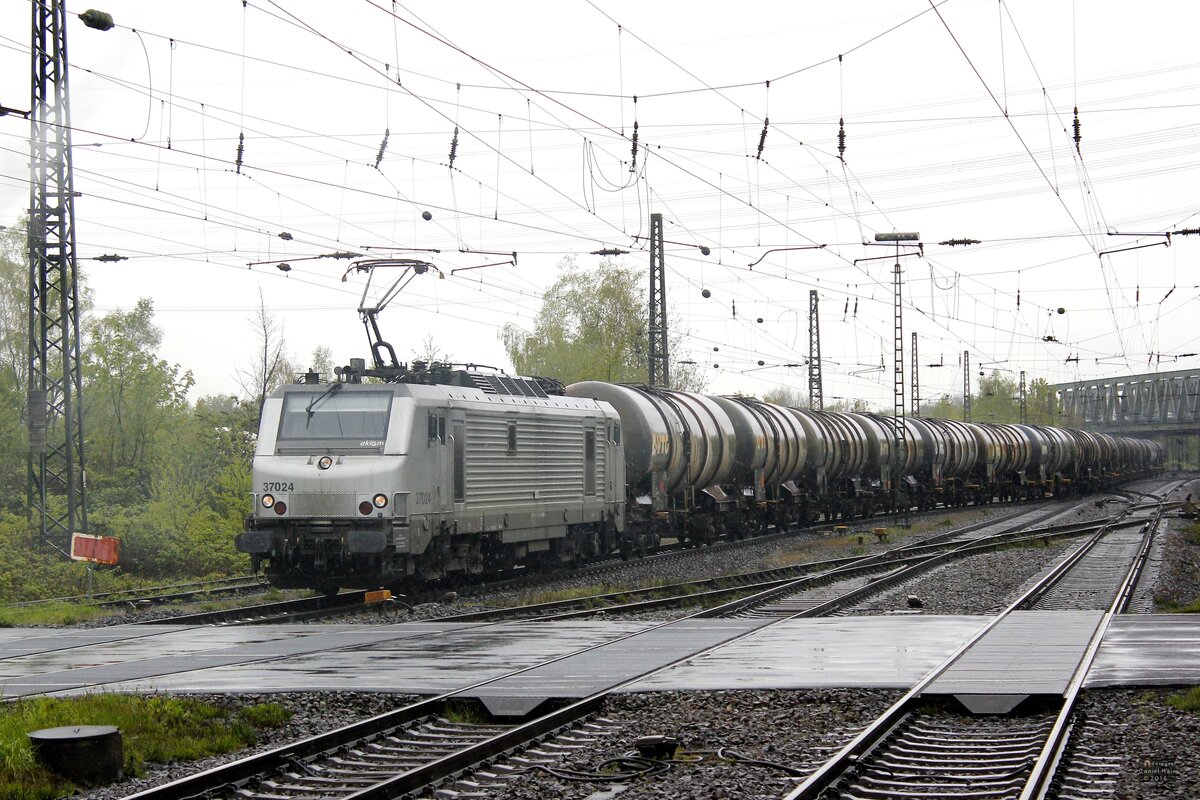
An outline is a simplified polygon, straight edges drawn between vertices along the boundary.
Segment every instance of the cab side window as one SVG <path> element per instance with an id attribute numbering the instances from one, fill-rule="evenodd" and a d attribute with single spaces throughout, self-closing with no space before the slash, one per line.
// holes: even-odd
<path id="1" fill-rule="evenodd" d="M 435 411 L 429 411 L 428 418 L 427 445 L 430 447 L 445 445 L 446 441 L 446 425 L 445 416 Z"/>

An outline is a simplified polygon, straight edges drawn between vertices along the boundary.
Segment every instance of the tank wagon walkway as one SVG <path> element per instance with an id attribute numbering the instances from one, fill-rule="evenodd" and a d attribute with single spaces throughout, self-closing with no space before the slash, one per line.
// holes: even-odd
<path id="1" fill-rule="evenodd" d="M 791 620 L 761 629 L 761 620 L 695 620 L 660 627 L 649 623 L 602 621 L 487 624 L 409 623 L 374 627 L 346 625 L 201 628 L 165 625 L 57 631 L 0 629 L 0 689 L 8 699 L 31 695 L 109 691 L 144 692 L 238 692 L 359 691 L 442 694 L 562 657 L 488 691 L 483 700 L 500 712 L 521 713 L 548 697 L 579 697 L 626 680 L 624 691 L 778 689 L 833 687 L 909 688 L 990 621 L 982 616 L 890 616 Z M 1112 621 L 1085 686 L 1200 684 L 1200 615 L 1142 615 Z M 1028 672 L 1031 652 L 1052 634 L 1055 642 L 1044 667 L 1072 671 L 1095 624 L 1088 612 L 1039 612 L 990 643 L 986 660 L 957 677 L 971 682 L 1022 664 Z M 1053 692 L 1056 678 L 1047 672 L 1047 691 Z"/>

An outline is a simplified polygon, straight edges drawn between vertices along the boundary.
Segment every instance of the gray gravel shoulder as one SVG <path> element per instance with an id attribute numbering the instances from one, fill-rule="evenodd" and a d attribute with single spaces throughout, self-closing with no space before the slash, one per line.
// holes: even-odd
<path id="1" fill-rule="evenodd" d="M 1082 732 L 1072 747 L 1071 758 L 1092 755 L 1119 759 L 1114 797 L 1118 800 L 1194 800 L 1200 793 L 1200 761 L 1197 757 L 1200 743 L 1200 713 L 1180 710 L 1166 702 L 1169 697 L 1181 693 L 1179 688 L 1120 688 L 1093 690 L 1083 693 L 1078 710 L 1087 723 L 1075 726 Z"/>

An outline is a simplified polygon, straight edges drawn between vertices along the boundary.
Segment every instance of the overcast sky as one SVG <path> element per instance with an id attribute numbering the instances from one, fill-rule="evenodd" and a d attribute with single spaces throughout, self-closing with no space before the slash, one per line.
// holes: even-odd
<path id="1" fill-rule="evenodd" d="M 236 392 L 235 370 L 253 361 L 252 317 L 262 295 L 301 365 L 317 345 L 331 346 L 336 361 L 369 356 L 356 310 L 364 288 L 359 275 L 340 281 L 350 262 L 320 255 L 344 252 L 430 259 L 446 276 L 420 275 L 379 317 L 384 334 L 404 360 L 423 350 L 427 335 L 453 359 L 508 366 L 496 333 L 508 321 L 528 328 L 563 256 L 594 266 L 598 248 L 629 249 L 624 262 L 646 269 L 649 213 L 664 214 L 669 303 L 685 344 L 670 355 L 704 364 L 714 392 L 762 393 L 783 384 L 807 392 L 808 290 L 818 289 L 826 398 L 864 398 L 881 409 L 893 407 L 893 250 L 863 244 L 879 232 L 919 232 L 924 252 L 902 257 L 904 350 L 918 337 L 921 367 L 921 396 L 962 392 L 964 350 L 978 369 L 1020 371 L 1055 382 L 1198 366 L 1200 346 L 1200 236 L 1161 235 L 1199 226 L 1200 3 L 979 0 L 847 2 L 388 2 L 96 0 L 118 23 L 106 33 L 68 22 L 79 261 L 100 313 L 152 298 L 165 339 L 163 356 L 196 373 L 197 395 Z M 29 1 L 0 0 L 0 105 L 29 108 Z M 28 121 L 0 116 L 0 224 L 12 224 L 28 206 Z"/>

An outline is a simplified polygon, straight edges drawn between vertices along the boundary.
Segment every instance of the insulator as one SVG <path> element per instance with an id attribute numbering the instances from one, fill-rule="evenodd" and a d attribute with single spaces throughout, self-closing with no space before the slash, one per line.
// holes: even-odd
<path id="1" fill-rule="evenodd" d="M 736 308 L 736 300 L 732 300 L 731 305 L 732 317 L 736 319 L 737 315 Z"/>
<path id="2" fill-rule="evenodd" d="M 1079 112 L 1077 106 L 1074 109 L 1074 121 L 1073 125 L 1074 129 L 1074 140 L 1078 154 L 1080 152 L 1081 134 L 1081 124 L 1079 118 Z"/>
<path id="3" fill-rule="evenodd" d="M 630 173 L 636 172 L 636 168 L 638 147 L 638 122 L 635 120 L 633 124 L 633 129 L 631 149 L 631 162 Z"/>
<path id="4" fill-rule="evenodd" d="M 236 168 L 236 173 L 240 175 L 241 168 L 243 163 L 244 147 L 244 133 L 239 133 L 239 143 L 237 148 L 236 161 L 235 160 Z"/>
<path id="5" fill-rule="evenodd" d="M 845 142 L 844 118 L 839 118 L 838 149 L 840 159 L 844 160 Z"/>
<path id="6" fill-rule="evenodd" d="M 858 298 L 855 299 L 853 313 L 852 315 L 855 319 L 857 315 L 858 302 Z"/>
<path id="7" fill-rule="evenodd" d="M 760 160 L 764 148 L 767 131 L 769 124 L 769 118 L 764 118 L 764 125 L 760 137 L 757 150 L 756 160 Z"/>
<path id="8" fill-rule="evenodd" d="M 85 26 L 94 29 L 102 31 L 108 31 L 114 27 L 114 21 L 111 14 L 94 9 L 90 9 L 78 15 L 79 19 L 84 22 Z"/>
<path id="9" fill-rule="evenodd" d="M 1019 289 L 1018 289 L 1016 297 L 1016 305 L 1019 310 L 1021 303 L 1021 294 Z"/>
<path id="10" fill-rule="evenodd" d="M 459 130 L 457 125 L 454 130 L 451 145 L 449 156 L 449 165 L 452 169 L 458 145 L 458 134 Z"/>
<path id="11" fill-rule="evenodd" d="M 385 134 L 381 142 L 374 165 L 376 169 L 378 169 L 387 146 L 390 134 L 390 129 L 385 128 Z"/>

